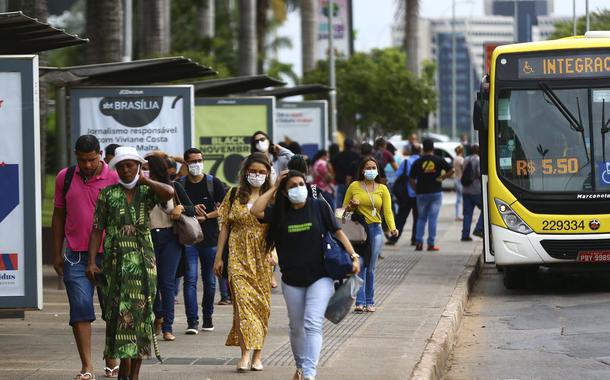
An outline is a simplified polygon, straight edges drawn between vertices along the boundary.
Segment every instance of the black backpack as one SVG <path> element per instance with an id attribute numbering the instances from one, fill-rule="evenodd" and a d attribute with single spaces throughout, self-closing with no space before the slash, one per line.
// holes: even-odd
<path id="1" fill-rule="evenodd" d="M 467 186 L 471 185 L 474 181 L 475 179 L 474 166 L 472 162 L 474 160 L 470 159 L 467 159 L 466 165 L 464 167 L 463 173 L 461 178 L 460 181 L 463 186 Z"/>

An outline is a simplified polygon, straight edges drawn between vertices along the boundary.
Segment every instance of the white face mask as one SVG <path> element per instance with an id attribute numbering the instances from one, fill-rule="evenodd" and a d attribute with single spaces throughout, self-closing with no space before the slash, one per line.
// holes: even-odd
<path id="1" fill-rule="evenodd" d="M 372 169 L 368 170 L 364 170 L 364 176 L 366 180 L 374 180 L 378 175 L 378 171 L 375 169 Z"/>
<path id="2" fill-rule="evenodd" d="M 247 179 L 249 183 L 252 187 L 258 188 L 262 187 L 265 182 L 267 176 L 265 175 L 251 173 L 247 175 Z"/>
<path id="3" fill-rule="evenodd" d="M 269 148 L 269 140 L 265 139 L 257 142 L 256 147 L 260 152 L 267 152 Z"/>
<path id="4" fill-rule="evenodd" d="M 125 188 L 129 190 L 133 189 L 137 184 L 139 180 L 139 173 L 138 173 L 131 182 L 128 183 L 124 182 L 119 176 L 119 183 Z"/>
<path id="5" fill-rule="evenodd" d="M 204 166 L 202 162 L 197 162 L 199 163 L 193 163 L 188 165 L 189 173 L 193 176 L 199 176 L 203 174 L 203 168 Z"/>
<path id="6" fill-rule="evenodd" d="M 288 190 L 288 198 L 291 203 L 296 204 L 300 204 L 305 202 L 308 195 L 307 187 L 305 185 L 301 185 L 296 187 L 295 187 Z"/>

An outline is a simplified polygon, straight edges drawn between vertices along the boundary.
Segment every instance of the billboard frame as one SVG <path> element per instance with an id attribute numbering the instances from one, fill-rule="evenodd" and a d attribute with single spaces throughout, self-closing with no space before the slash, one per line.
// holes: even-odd
<path id="1" fill-rule="evenodd" d="M 287 109 L 294 108 L 306 108 L 319 109 L 321 113 L 321 121 L 323 125 L 321 129 L 321 144 L 320 149 L 328 149 L 329 143 L 332 139 L 332 136 L 329 136 L 328 109 L 328 101 L 324 100 L 291 101 L 282 101 L 277 101 L 276 108 L 276 112 L 284 105 L 294 105 L 294 107 L 286 107 Z M 274 123 L 274 129 L 278 128 L 277 127 L 277 123 Z M 303 142 L 296 141 L 300 144 Z"/>

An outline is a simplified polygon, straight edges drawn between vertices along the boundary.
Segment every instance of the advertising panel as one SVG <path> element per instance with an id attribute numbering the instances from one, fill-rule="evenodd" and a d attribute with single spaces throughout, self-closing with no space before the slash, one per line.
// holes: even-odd
<path id="1" fill-rule="evenodd" d="M 276 111 L 276 119 L 274 133 L 277 142 L 287 139 L 298 142 L 301 145 L 302 153 L 312 158 L 319 149 L 326 149 L 328 140 L 327 119 L 327 101 L 304 101 L 302 102 L 279 102 Z"/>
<path id="2" fill-rule="evenodd" d="M 0 61 L 0 128 L 2 135 L 0 142 L 0 308 L 21 309 L 42 309 L 41 233 L 41 214 L 39 136 L 38 73 L 38 56 L 2 56 Z"/>
<path id="3" fill-rule="evenodd" d="M 193 86 L 140 86 L 138 87 L 102 87 L 76 88 L 71 90 L 72 126 L 72 147 L 78 137 L 85 134 L 95 135 L 99 139 L 102 149 L 110 144 L 135 147 L 141 155 L 158 150 L 174 155 L 180 155 L 192 144 L 193 106 Z"/>
<path id="4" fill-rule="evenodd" d="M 195 146 L 202 150 L 204 157 L 204 171 L 217 177 L 229 185 L 236 185 L 239 169 L 243 159 L 250 154 L 250 139 L 256 131 L 265 131 L 274 142 L 273 132 L 275 103 L 275 97 L 253 97 L 251 98 L 197 98 L 195 110 Z"/>
<path id="5" fill-rule="evenodd" d="M 335 52 L 337 58 L 349 58 L 350 54 L 350 38 L 351 28 L 349 24 L 349 16 L 350 12 L 348 0 L 334 0 L 333 3 L 333 42 Z M 330 6 L 328 0 L 318 0 L 316 21 L 317 31 L 315 54 L 315 61 L 328 59 L 329 37 L 329 17 Z"/>

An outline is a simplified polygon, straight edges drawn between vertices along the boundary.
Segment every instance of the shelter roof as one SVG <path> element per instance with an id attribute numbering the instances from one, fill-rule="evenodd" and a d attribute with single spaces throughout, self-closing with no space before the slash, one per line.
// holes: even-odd
<path id="1" fill-rule="evenodd" d="M 64 30 L 55 28 L 34 18 L 24 15 L 21 11 L 13 12 L 0 13 L 0 55 L 35 54 L 44 51 L 88 43 L 89 39 L 84 39 L 72 34 L 66 33 Z"/>
<path id="2" fill-rule="evenodd" d="M 243 76 L 206 80 L 194 83 L 195 87 L 195 95 L 198 97 L 220 97 L 234 94 L 245 93 L 252 90 L 258 90 L 274 86 L 284 86 L 286 83 L 278 79 L 270 77 L 266 75 L 256 75 L 252 76 Z"/>
<path id="3" fill-rule="evenodd" d="M 293 87 L 277 88 L 266 90 L 250 91 L 250 95 L 265 96 L 273 96 L 279 99 L 288 97 L 302 95 L 319 94 L 325 94 L 332 90 L 332 88 L 325 85 L 319 84 L 306 84 L 302 85 L 298 85 Z"/>

